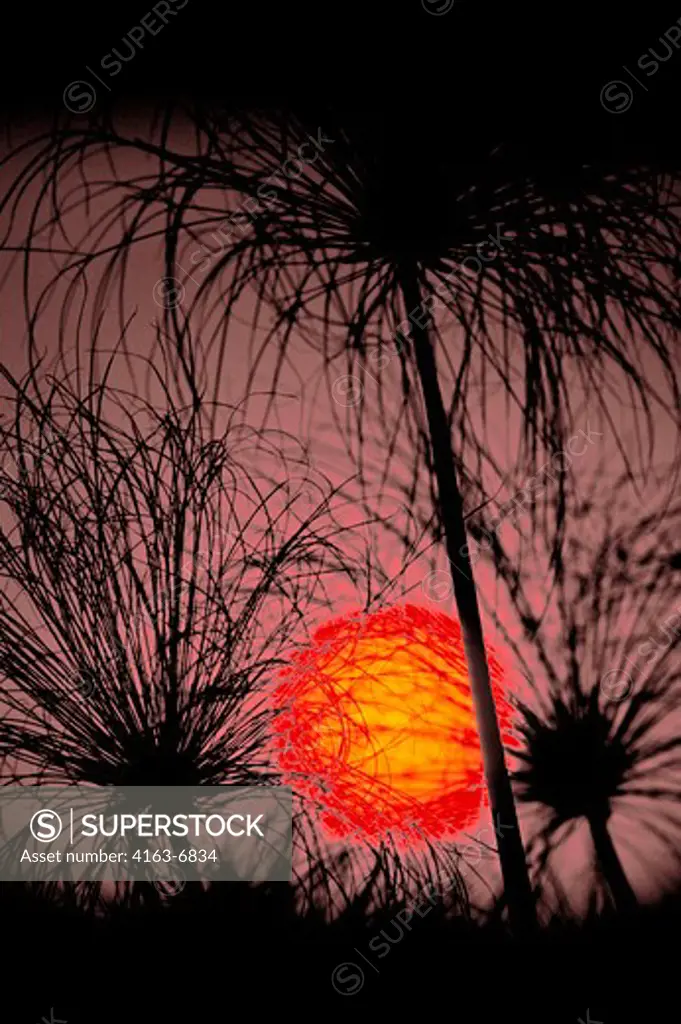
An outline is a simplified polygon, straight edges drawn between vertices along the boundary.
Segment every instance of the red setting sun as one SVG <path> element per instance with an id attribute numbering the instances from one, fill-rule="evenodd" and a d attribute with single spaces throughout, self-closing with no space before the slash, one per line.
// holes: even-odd
<path id="1" fill-rule="evenodd" d="M 276 742 L 278 762 L 287 782 L 323 808 L 322 823 L 333 838 L 379 838 L 388 832 L 420 834 L 425 838 L 444 838 L 472 822 L 484 801 L 482 762 L 459 622 L 445 614 L 412 605 L 336 619 L 317 630 L 309 647 L 295 653 L 277 692 Z M 488 656 L 502 733 L 508 739 L 509 709 L 503 695 L 499 663 Z"/>

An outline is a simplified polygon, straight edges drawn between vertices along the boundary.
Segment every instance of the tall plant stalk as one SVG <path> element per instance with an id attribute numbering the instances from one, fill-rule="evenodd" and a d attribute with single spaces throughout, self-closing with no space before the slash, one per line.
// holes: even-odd
<path id="1" fill-rule="evenodd" d="M 411 332 L 415 361 L 424 401 L 439 499 L 439 507 L 451 573 L 454 597 L 461 626 L 493 820 L 509 828 L 498 829 L 498 849 L 511 926 L 517 935 L 530 935 L 536 926 L 536 916 L 512 789 L 507 769 L 491 686 L 476 588 L 467 548 L 462 499 L 457 480 L 450 429 L 439 383 L 434 352 L 428 329 L 412 322 Z M 416 271 L 406 271 L 400 278 L 406 314 L 422 305 Z"/>
<path id="2" fill-rule="evenodd" d="M 589 818 L 589 827 L 600 871 L 609 891 L 612 902 L 618 911 L 631 911 L 638 905 L 636 895 L 625 873 L 609 832 L 606 817 L 602 815 Z"/>

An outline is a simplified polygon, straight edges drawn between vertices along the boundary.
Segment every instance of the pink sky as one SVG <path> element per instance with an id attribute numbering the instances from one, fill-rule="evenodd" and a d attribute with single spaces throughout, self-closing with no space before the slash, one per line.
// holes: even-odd
<path id="1" fill-rule="evenodd" d="M 342 399 L 334 406 L 323 377 L 321 357 L 304 339 L 295 338 L 279 384 L 270 422 L 306 444 L 313 473 L 339 484 L 350 479 L 358 469 L 352 455 L 357 443 L 352 430 L 334 420 L 334 413 L 345 416 L 341 384 L 333 392 Z M 38 346 L 47 355 L 46 366 L 57 362 L 57 315 L 71 286 L 70 349 L 64 356 L 70 370 L 75 364 L 78 316 L 85 309 L 79 341 L 82 353 L 89 347 L 91 323 L 102 316 L 96 344 L 103 355 L 119 341 L 121 327 L 115 283 L 107 293 L 97 294 L 103 282 L 104 260 L 87 270 L 87 292 L 72 272 L 54 291 L 38 327 Z M 400 484 L 408 478 L 408 466 L 398 463 L 382 497 L 378 497 L 378 474 L 368 492 L 377 521 L 366 523 L 363 511 L 351 502 L 358 488 L 349 484 L 346 499 L 336 499 L 337 517 L 359 531 L 358 550 L 370 543 L 387 574 L 394 575 L 403 563 L 403 552 L 385 524 L 389 516 L 405 525 L 408 521 L 401 507 Z M 152 322 L 159 316 L 158 283 L 165 273 L 159 240 L 138 243 L 130 252 L 123 316 L 129 323 L 126 336 L 130 352 L 149 353 L 156 334 Z M 587 487 L 600 478 L 602 502 L 607 502 L 609 482 L 625 468 L 613 430 L 596 408 L 585 406 L 576 390 L 575 429 L 603 434 L 572 461 L 571 473 Z M 487 487 L 504 504 L 523 488 L 528 474 L 517 463 L 520 417 L 518 409 L 509 416 L 501 398 L 490 401 L 487 439 L 505 479 L 487 478 Z M 22 296 L 22 266 L 19 257 L 0 254 L 3 301 L 0 359 L 16 375 L 26 369 L 26 334 Z M 238 315 L 244 324 L 229 337 L 229 354 L 218 381 L 214 350 L 204 366 L 206 380 L 216 385 L 219 400 L 236 406 L 245 399 L 253 299 L 244 301 Z M 496 614 L 518 640 L 523 635 L 502 588 L 498 586 L 491 567 L 480 561 L 475 570 L 481 594 L 486 635 L 498 651 L 507 648 L 494 620 Z M 63 236 L 51 235 L 53 249 L 67 249 L 82 242 L 88 230 L 97 237 L 96 218 L 113 205 L 111 194 L 93 198 L 88 212 L 77 201 L 83 185 L 74 173 L 68 183 L 74 190 L 73 206 L 62 224 Z M 422 554 L 408 570 L 401 588 L 416 603 L 431 603 L 437 589 L 422 583 L 435 568 L 445 573 L 446 563 L 442 552 L 427 552 L 424 542 Z M 366 375 L 361 383 L 368 395 L 365 450 L 369 462 L 380 468 L 383 455 L 383 427 L 376 402 L 371 396 L 376 384 Z M 264 356 L 244 416 L 245 425 L 260 426 L 274 364 L 274 348 Z M 654 892 L 661 881 L 632 855 L 615 822 L 615 837 L 630 879 L 641 895 Z M 612 398 L 609 407 L 623 449 L 635 463 L 639 455 L 625 398 Z M 567 881 L 580 878 L 589 855 L 584 836 L 578 836 L 563 850 L 560 871 Z M 45 254 L 32 258 L 30 289 L 33 297 L 52 279 L 61 257 Z M 28 211 L 37 191 L 33 186 L 20 205 L 13 224 L 0 225 L 9 245 L 24 242 Z M 116 158 L 120 174 L 141 174 L 155 165 L 130 150 Z M 632 503 L 640 502 L 641 513 L 659 499 L 661 478 L 651 474 L 638 495 L 632 493 Z M 662 466 L 671 457 L 672 427 L 660 419 L 654 460 Z M 220 322 L 219 308 L 192 324 L 205 347 Z M 356 609 L 365 596 L 339 584 L 336 614 Z M 117 387 L 141 388 L 141 378 L 133 379 L 123 358 L 117 360 L 112 381 Z M 546 567 L 538 550 L 535 559 L 537 609 L 545 599 Z M 91 161 L 90 180 L 110 178 L 110 169 L 102 158 Z M 427 481 L 422 481 L 417 508 L 425 519 L 430 515 Z M 180 261 L 185 273 L 193 268 L 189 256 L 197 246 L 187 238 Z M 398 384 L 397 358 L 383 368 L 384 382 Z M 186 305 L 197 285 L 187 275 L 183 281 Z M 503 541 L 513 545 L 514 529 L 510 523 L 501 528 Z M 16 163 L 5 168 L 0 187 L 6 189 Z M 100 247 L 117 237 L 112 227 L 99 240 Z M 455 614 L 452 600 L 438 601 L 438 607 Z M 191 144 L 178 130 L 175 141 L 178 147 Z M 416 523 L 406 530 L 413 539 L 419 534 Z M 397 405 L 387 409 L 387 420 L 396 413 Z M 594 547 L 600 525 L 593 522 Z M 470 411 L 480 425 L 481 410 Z M 525 651 L 532 664 L 532 650 Z M 456 345 L 455 328 L 450 335 Z"/>

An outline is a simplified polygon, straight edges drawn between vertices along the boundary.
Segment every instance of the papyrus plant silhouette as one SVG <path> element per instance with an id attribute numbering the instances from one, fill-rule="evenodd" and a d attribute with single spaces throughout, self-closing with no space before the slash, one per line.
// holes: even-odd
<path id="1" fill-rule="evenodd" d="M 100 380 L 47 374 L 18 381 L 2 369 L 3 415 L 0 436 L 0 704 L 0 766 L 4 784 L 187 785 L 268 785 L 277 780 L 266 742 L 272 710 L 268 692 L 294 637 L 308 619 L 329 606 L 328 578 L 347 569 L 320 473 L 310 482 L 309 499 L 301 502 L 300 484 L 310 469 L 298 441 L 279 432 L 245 429 L 236 410 L 196 403 L 197 388 L 177 387 L 176 352 L 159 350 L 148 367 L 160 387 L 153 403 L 114 380 L 110 365 Z M 98 902 L 98 886 L 84 886 L 86 900 Z"/>
<path id="2" fill-rule="evenodd" d="M 185 241 L 201 246 L 192 264 L 203 277 L 189 311 L 170 302 L 165 320 L 180 330 L 192 312 L 209 311 L 218 297 L 225 305 L 214 340 L 223 367 L 231 327 L 247 294 L 255 292 L 253 359 L 270 344 L 280 352 L 273 385 L 297 333 L 323 352 L 332 391 L 341 366 L 352 377 L 371 372 L 379 392 L 375 402 L 365 392 L 346 421 L 366 425 L 373 407 L 383 408 L 382 392 L 396 383 L 385 372 L 386 360 L 399 369 L 396 386 L 402 403 L 398 427 L 411 423 L 415 463 L 430 469 L 457 608 L 463 629 L 493 811 L 513 825 L 517 819 L 490 688 L 474 573 L 468 556 L 461 490 L 468 474 L 482 483 L 481 467 L 494 459 L 490 443 L 492 403 L 520 424 L 520 458 L 535 464 L 540 451 L 558 449 L 582 401 L 608 420 L 607 396 L 615 390 L 628 398 L 643 443 L 653 435 L 653 412 L 675 415 L 679 394 L 670 341 L 680 322 L 675 284 L 681 235 L 675 183 L 666 170 L 620 153 L 611 161 L 581 153 L 534 163 L 520 150 L 482 132 L 464 152 L 449 109 L 428 96 L 410 122 L 419 135 L 406 144 L 403 110 L 379 104 L 360 110 L 297 109 L 283 113 L 216 117 L 196 104 L 190 114 L 193 132 L 189 149 L 172 141 L 166 120 L 159 136 L 144 140 L 106 124 L 63 132 L 48 144 L 37 164 L 58 182 L 95 147 L 108 155 L 135 147 L 148 163 L 138 179 L 114 171 L 108 184 L 86 180 L 84 189 L 113 196 L 113 217 L 103 218 L 59 273 L 74 280 L 101 255 L 105 261 L 100 296 L 114 281 L 124 291 L 128 250 L 136 238 L 156 234 L 165 244 L 167 276 L 174 278 Z M 534 910 L 519 831 L 514 826 L 498 844 L 511 920 L 518 933 L 533 930 Z M 314 144 L 321 130 L 323 143 L 311 164 L 300 161 L 300 146 Z M 101 228 L 113 229 L 117 218 L 125 228 L 116 244 L 101 242 Z M 15 203 L 28 189 L 25 175 L 5 202 Z M 220 227 L 220 244 L 210 248 L 209 235 Z M 281 173 L 295 157 L 295 173 Z M 22 246 L 29 260 L 36 242 Z"/>

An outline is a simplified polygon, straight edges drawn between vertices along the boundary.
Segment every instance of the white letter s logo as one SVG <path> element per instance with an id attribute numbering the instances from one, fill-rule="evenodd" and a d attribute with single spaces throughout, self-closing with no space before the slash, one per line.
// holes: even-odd
<path id="1" fill-rule="evenodd" d="M 32 834 L 37 841 L 42 842 L 53 842 L 60 834 L 63 827 L 62 821 L 56 812 L 49 810 L 42 810 L 35 813 L 30 820 L 29 827 Z"/>

